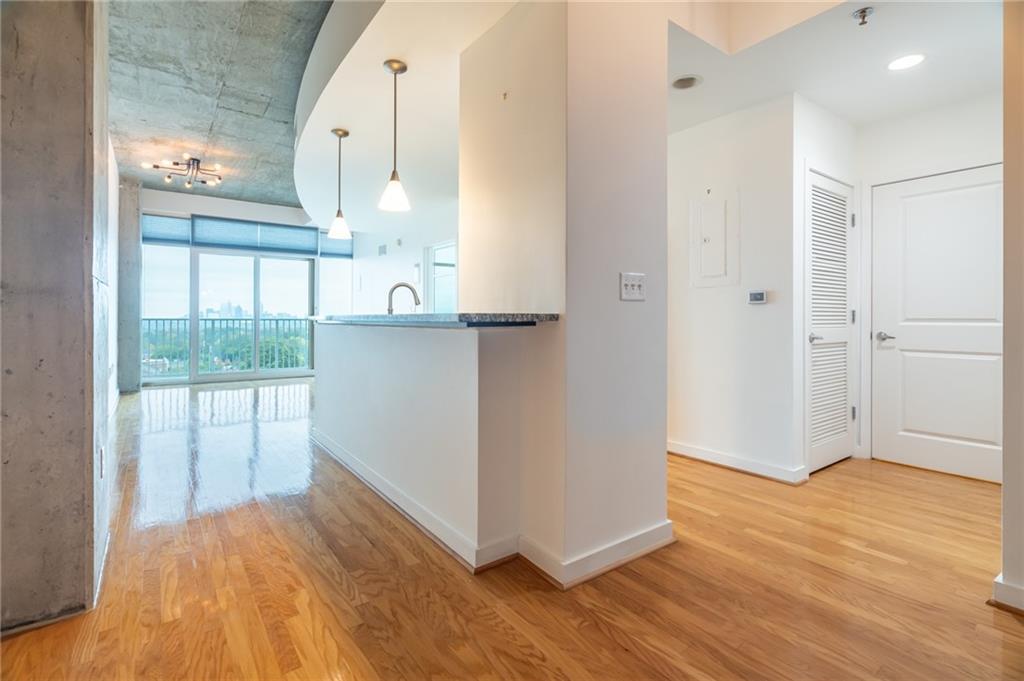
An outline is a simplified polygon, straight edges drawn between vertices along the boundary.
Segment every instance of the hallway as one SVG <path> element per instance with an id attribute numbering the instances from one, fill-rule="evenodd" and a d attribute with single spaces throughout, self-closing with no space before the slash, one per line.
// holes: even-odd
<path id="1" fill-rule="evenodd" d="M 138 679 L 420 679 L 424 678 L 797 680 L 886 679 L 905 681 L 1024 678 L 1024 619 L 984 605 L 998 564 L 999 488 L 995 485 L 883 463 L 857 460 L 839 463 L 796 488 L 686 459 L 669 457 L 669 516 L 675 523 L 678 542 L 563 594 L 552 587 L 521 558 L 475 577 L 308 439 L 313 382 L 305 380 L 154 388 L 121 399 L 118 422 L 120 508 L 106 565 L 106 577 L 96 610 L 2 640 L 2 675 L 6 681 Z"/>

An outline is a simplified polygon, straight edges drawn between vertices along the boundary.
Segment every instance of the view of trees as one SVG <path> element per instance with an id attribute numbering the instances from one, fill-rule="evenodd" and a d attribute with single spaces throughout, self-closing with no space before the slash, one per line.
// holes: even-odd
<path id="1" fill-rule="evenodd" d="M 201 319 L 199 332 L 199 373 L 244 372 L 253 370 L 253 319 Z M 144 378 L 158 377 L 187 376 L 189 372 L 189 319 L 144 319 L 142 326 L 142 362 Z M 273 318 L 260 321 L 259 364 L 261 369 L 292 369 L 309 367 L 309 322 L 304 319 Z"/>

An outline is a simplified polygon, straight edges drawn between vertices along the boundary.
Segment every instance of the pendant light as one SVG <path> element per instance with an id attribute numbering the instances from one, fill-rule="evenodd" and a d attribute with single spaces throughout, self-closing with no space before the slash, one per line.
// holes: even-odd
<path id="1" fill-rule="evenodd" d="M 338 138 L 338 158 L 337 177 L 338 183 L 337 206 L 337 213 L 330 226 L 327 237 L 332 239 L 347 240 L 352 240 L 352 234 L 343 215 L 341 207 L 341 141 L 350 134 L 347 130 L 340 128 L 336 128 L 331 131 Z"/>
<path id="2" fill-rule="evenodd" d="M 391 212 L 402 212 L 411 210 L 409 201 L 401 183 L 397 169 L 397 76 L 407 71 L 407 65 L 402 61 L 395 59 L 389 59 L 383 63 L 384 69 L 393 74 L 393 166 L 391 174 L 378 204 L 379 209 Z"/>

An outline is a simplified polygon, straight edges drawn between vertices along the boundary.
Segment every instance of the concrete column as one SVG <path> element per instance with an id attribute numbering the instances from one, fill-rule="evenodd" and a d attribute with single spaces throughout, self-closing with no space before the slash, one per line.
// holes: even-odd
<path id="1" fill-rule="evenodd" d="M 106 107 L 95 95 L 105 97 L 105 7 L 85 2 L 36 2 L 0 4 L 2 31 L 2 165 L 2 226 L 0 331 L 2 335 L 2 431 L 0 435 L 2 470 L 2 629 L 8 629 L 82 610 L 90 606 L 93 592 L 93 240 L 96 210 L 105 214 L 105 204 L 94 204 L 97 191 L 107 193 L 101 177 L 96 179 L 96 166 L 106 163 Z"/>
<path id="2" fill-rule="evenodd" d="M 1002 536 L 1002 573 L 995 579 L 993 599 L 1000 604 L 1024 610 L 1024 195 L 1021 190 L 1024 186 L 1024 6 L 1017 2 L 1006 2 L 1004 6 L 1004 347 L 1004 370 L 1003 375 L 1004 409 Z"/>
<path id="3" fill-rule="evenodd" d="M 134 392 L 139 390 L 141 385 L 141 340 L 140 335 L 141 305 L 141 265 L 142 261 L 141 238 L 140 182 L 126 177 L 121 180 L 119 203 L 118 256 L 118 352 L 117 371 L 118 387 L 121 392 Z"/>

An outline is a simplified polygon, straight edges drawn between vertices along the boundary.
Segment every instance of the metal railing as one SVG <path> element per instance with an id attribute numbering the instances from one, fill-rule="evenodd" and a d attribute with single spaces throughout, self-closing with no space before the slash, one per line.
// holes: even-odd
<path id="1" fill-rule="evenodd" d="M 189 375 L 189 335 L 190 324 L 188 319 L 176 318 L 143 318 L 141 325 L 141 350 L 142 378 L 185 377 Z"/>
<path id="2" fill-rule="evenodd" d="M 199 319 L 198 369 L 201 374 L 251 372 L 255 370 L 253 353 L 255 322 L 250 318 L 234 319 Z M 190 324 L 188 319 L 174 318 L 143 318 L 142 323 L 142 378 L 175 378 L 189 376 L 190 348 Z M 303 318 L 268 318 L 259 321 L 259 370 L 305 369 L 310 367 L 310 322 Z"/>

